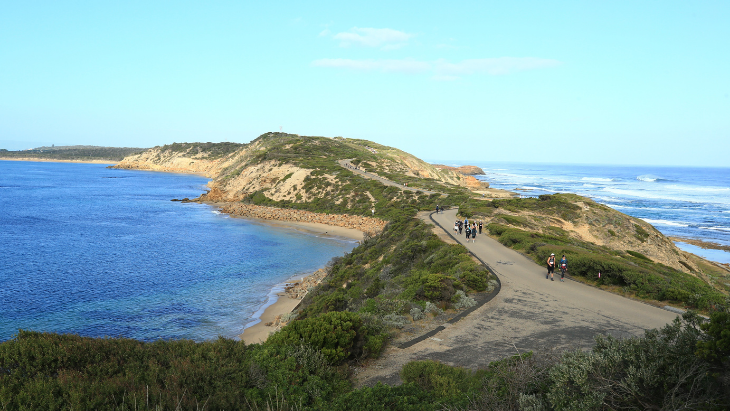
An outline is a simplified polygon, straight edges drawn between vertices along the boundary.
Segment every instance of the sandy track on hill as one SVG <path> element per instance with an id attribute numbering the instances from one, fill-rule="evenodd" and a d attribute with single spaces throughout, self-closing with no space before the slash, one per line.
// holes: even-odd
<path id="1" fill-rule="evenodd" d="M 565 349 L 578 347 L 591 348 L 596 334 L 608 334 L 618 337 L 641 336 L 646 329 L 659 328 L 672 321 L 677 314 L 573 281 L 559 282 L 559 274 L 554 282 L 546 279 L 546 269 L 485 235 L 477 236 L 476 243 L 464 243 L 464 236 L 457 240 L 486 262 L 498 275 L 502 283 L 502 290 L 494 299 L 455 324 L 445 324 L 446 328 L 435 336 L 405 349 L 390 346 L 380 358 L 369 363 L 356 377 L 358 386 L 371 386 L 380 381 L 391 385 L 400 384 L 399 372 L 406 363 L 417 360 L 436 360 L 446 364 L 474 369 L 485 367 L 491 362 L 520 352 L 549 348 Z M 456 210 L 449 210 L 444 213 L 432 215 L 446 230 L 451 229 L 456 219 Z M 428 213 L 419 216 L 431 225 Z M 434 225 L 434 232 L 441 234 L 443 230 Z"/>

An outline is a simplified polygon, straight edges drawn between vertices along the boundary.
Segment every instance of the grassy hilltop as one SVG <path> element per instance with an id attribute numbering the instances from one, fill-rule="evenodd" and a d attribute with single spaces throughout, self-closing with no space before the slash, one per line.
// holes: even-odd
<path id="1" fill-rule="evenodd" d="M 483 410 L 704 409 L 721 410 L 730 404 L 730 323 L 725 290 L 717 284 L 722 273 L 682 253 L 651 226 L 582 197 L 570 195 L 542 196 L 536 199 L 485 199 L 472 191 L 484 188 L 472 178 L 453 170 L 437 168 L 405 152 L 364 140 L 267 133 L 248 144 L 222 143 L 175 143 L 127 156 L 115 167 L 122 168 L 199 173 L 211 178 L 210 191 L 200 199 L 218 202 L 239 202 L 336 214 L 370 215 L 373 206 L 387 223 L 383 232 L 363 242 L 350 253 L 327 264 L 325 281 L 309 292 L 287 326 L 259 345 L 224 339 L 209 342 L 165 341 L 146 343 L 121 338 L 99 339 L 22 331 L 14 339 L 0 344 L 0 409 L 90 409 L 417 410 Z M 484 220 L 492 236 L 540 262 L 551 252 L 569 254 L 576 274 L 584 281 L 631 296 L 704 310 L 712 318 L 708 323 L 691 313 L 667 327 L 633 339 L 598 338 L 591 352 L 528 353 L 494 362 L 484 369 L 468 370 L 429 361 L 412 361 L 401 370 L 402 385 L 353 388 L 353 374 L 415 324 L 438 324 L 466 309 L 499 284 L 490 272 L 471 258 L 464 246 L 444 243 L 425 223 L 415 217 L 418 211 L 433 210 L 436 204 L 459 208 L 461 215 Z M 363 177 L 337 162 L 348 159 L 361 169 L 408 187 L 431 190 L 434 194 L 409 191 Z M 589 276 L 597 268 L 606 274 L 601 283 Z"/>
<path id="2" fill-rule="evenodd" d="M 359 168 L 398 183 L 457 196 L 467 195 L 467 185 L 479 184 L 475 178 L 450 170 L 441 170 L 403 151 L 363 140 L 341 138 L 307 137 L 282 133 L 267 133 L 247 144 L 219 143 L 180 143 L 153 148 L 141 154 L 126 158 L 116 167 L 125 168 L 200 173 L 212 178 L 211 191 L 204 199 L 211 201 L 245 201 L 253 204 L 302 209 L 319 212 L 367 215 L 373 207 L 388 214 L 392 212 L 394 206 L 416 208 L 423 205 L 424 195 L 392 187 L 361 177 L 336 162 L 348 159 Z M 454 201 L 445 197 L 443 201 Z"/>

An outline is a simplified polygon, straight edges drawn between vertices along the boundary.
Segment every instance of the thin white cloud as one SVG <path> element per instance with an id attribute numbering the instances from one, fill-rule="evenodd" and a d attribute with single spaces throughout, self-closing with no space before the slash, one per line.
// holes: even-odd
<path id="1" fill-rule="evenodd" d="M 399 48 L 405 46 L 410 38 L 414 37 L 414 35 L 397 30 L 385 28 L 380 29 L 374 28 L 361 28 L 355 27 L 347 32 L 341 32 L 334 35 L 333 38 L 340 41 L 340 47 L 349 47 L 353 45 L 367 47 L 381 47 L 385 50 L 390 50 Z"/>
<path id="2" fill-rule="evenodd" d="M 318 36 L 320 37 L 324 37 L 329 35 L 331 33 L 329 29 L 325 29 L 321 31 Z"/>
<path id="3" fill-rule="evenodd" d="M 450 81 L 457 80 L 463 76 L 483 74 L 492 75 L 504 75 L 520 71 L 540 69 L 554 67 L 562 63 L 557 60 L 528 57 L 522 58 L 506 57 L 498 58 L 476 59 L 463 60 L 457 63 L 451 63 L 442 59 L 432 62 L 407 59 L 376 60 L 372 59 L 357 60 L 353 59 L 320 59 L 312 62 L 312 66 L 345 69 L 360 71 L 370 71 L 393 72 L 409 74 L 417 74 L 429 72 L 433 73 L 431 79 L 438 81 Z"/>
<path id="4" fill-rule="evenodd" d="M 368 59 L 364 60 L 342 59 L 320 59 L 312 62 L 312 66 L 319 67 L 340 68 L 361 71 L 370 71 L 393 72 L 411 74 L 415 74 L 430 71 L 432 67 L 430 63 L 410 59 L 390 60 L 376 60 Z"/>

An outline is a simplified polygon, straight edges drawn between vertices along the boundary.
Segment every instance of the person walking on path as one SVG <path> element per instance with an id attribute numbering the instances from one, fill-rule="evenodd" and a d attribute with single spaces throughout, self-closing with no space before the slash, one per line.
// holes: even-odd
<path id="1" fill-rule="evenodd" d="M 458 227 L 459 225 L 457 220 L 454 224 L 454 234 L 455 236 L 458 232 Z"/>
<path id="2" fill-rule="evenodd" d="M 548 257 L 547 262 L 547 268 L 548 272 L 546 276 L 546 280 L 549 276 L 552 282 L 553 280 L 554 282 L 553 273 L 554 275 L 555 263 L 555 257 L 554 253 L 551 253 L 550 257 Z"/>
<path id="3" fill-rule="evenodd" d="M 479 231 L 480 236 L 482 233 L 483 224 L 482 221 L 479 221 L 478 225 Z"/>
<path id="4" fill-rule="evenodd" d="M 465 229 L 466 235 L 466 240 L 468 243 L 471 234 L 471 230 L 469 226 L 467 225 Z"/>
<path id="5" fill-rule="evenodd" d="M 561 277 L 560 281 L 564 283 L 565 272 L 566 274 L 567 268 L 567 259 L 565 255 L 566 254 L 563 254 L 561 260 L 560 259 L 559 265 L 561 273 Z"/>
<path id="6" fill-rule="evenodd" d="M 477 234 L 477 230 L 476 225 L 473 225 L 471 233 L 472 242 L 475 243 L 476 236 Z"/>

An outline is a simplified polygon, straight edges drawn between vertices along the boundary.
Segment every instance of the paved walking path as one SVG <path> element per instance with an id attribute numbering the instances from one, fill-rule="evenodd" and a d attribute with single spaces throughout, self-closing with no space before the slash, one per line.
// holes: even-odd
<path id="1" fill-rule="evenodd" d="M 573 281 L 559 282 L 559 272 L 555 281 L 546 280 L 546 269 L 485 235 L 478 235 L 475 243 L 465 243 L 464 234 L 456 239 L 489 265 L 499 276 L 502 286 L 500 293 L 491 301 L 454 324 L 445 324 L 446 328 L 434 336 L 405 349 L 391 347 L 376 361 L 358 376 L 359 385 L 372 385 L 379 381 L 394 385 L 400 382 L 398 371 L 409 361 L 430 359 L 453 365 L 475 369 L 519 352 L 548 348 L 592 347 L 595 334 L 608 334 L 619 337 L 640 336 L 646 329 L 659 328 L 672 321 L 677 314 Z M 442 227 L 452 232 L 457 210 L 449 210 L 432 216 Z M 420 217 L 431 224 L 427 213 Z"/>
<path id="2" fill-rule="evenodd" d="M 428 194 L 435 194 L 436 192 L 424 189 L 414 188 L 403 185 L 384 178 L 368 172 L 358 169 L 351 163 L 351 159 L 346 159 L 342 160 L 338 160 L 338 162 L 341 166 L 346 168 L 353 172 L 362 176 L 366 178 L 376 180 L 386 185 L 397 187 L 404 190 L 408 190 L 414 192 L 422 192 Z"/>

